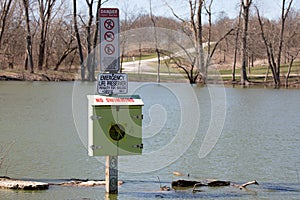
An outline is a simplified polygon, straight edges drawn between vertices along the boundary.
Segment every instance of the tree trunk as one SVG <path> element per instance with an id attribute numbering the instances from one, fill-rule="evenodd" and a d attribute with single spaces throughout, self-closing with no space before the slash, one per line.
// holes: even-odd
<path id="1" fill-rule="evenodd" d="M 300 52 L 300 50 L 299 48 L 295 56 L 291 56 L 291 58 L 289 64 L 288 71 L 286 75 L 286 77 L 285 84 L 287 88 L 288 86 L 288 81 L 291 71 L 294 60 L 296 59 Z"/>
<path id="2" fill-rule="evenodd" d="M 160 52 L 158 46 L 158 41 L 156 27 L 156 22 L 153 15 L 152 10 L 152 4 L 151 0 L 150 1 L 150 17 L 153 25 L 154 31 L 155 46 L 155 50 L 157 55 L 157 81 L 159 84 L 160 80 L 160 66 L 161 62 L 160 57 Z"/>
<path id="3" fill-rule="evenodd" d="M 283 45 L 284 37 L 285 21 L 291 8 L 291 6 L 293 2 L 293 0 L 290 0 L 288 7 L 285 10 L 285 0 L 283 0 L 282 3 L 281 23 L 281 27 L 279 43 L 277 58 L 277 68 L 276 72 L 277 86 L 280 86 L 280 75 L 281 61 L 281 57 Z"/>
<path id="4" fill-rule="evenodd" d="M 202 76 L 202 79 L 203 83 L 206 83 L 206 74 L 204 58 L 203 41 L 202 16 L 202 9 L 204 1 L 205 0 L 198 0 L 197 20 L 196 27 L 197 32 L 196 36 L 198 40 L 198 56 L 199 62 L 198 60 L 197 64 L 199 63 L 200 64 L 199 69 L 200 67 L 200 72 Z"/>
<path id="5" fill-rule="evenodd" d="M 273 48 L 271 43 L 268 43 L 267 39 L 265 35 L 263 22 L 262 22 L 259 11 L 257 7 L 255 7 L 256 9 L 257 14 L 259 23 L 260 24 L 261 34 L 266 50 L 267 54 L 268 62 L 268 67 L 265 79 L 265 81 L 267 81 L 267 77 L 269 72 L 269 69 L 271 69 L 273 77 L 273 78 L 275 85 L 277 85 L 276 70 L 276 64 L 274 60 L 274 55 Z"/>
<path id="6" fill-rule="evenodd" d="M 212 33 L 211 35 L 212 23 L 212 15 L 211 8 L 213 1 L 214 0 L 211 0 L 208 7 L 204 6 L 207 14 L 208 16 L 208 33 L 207 50 L 207 55 L 205 63 L 205 72 L 204 70 L 205 78 L 207 75 L 208 68 L 211 60 L 211 37 Z M 206 77 L 205 79 L 206 81 Z"/>
<path id="7" fill-rule="evenodd" d="M 243 11 L 243 26 L 242 45 L 242 58 L 241 77 L 241 84 L 243 85 L 247 83 L 248 81 L 246 69 L 248 61 L 248 55 L 247 51 L 248 45 L 247 41 L 248 31 L 249 15 L 249 11 L 252 0 L 245 0 L 241 0 Z"/>
<path id="8" fill-rule="evenodd" d="M 93 64 L 92 62 L 93 58 L 92 52 L 91 29 L 93 17 L 93 0 L 90 2 L 88 0 L 85 2 L 87 2 L 89 10 L 89 17 L 88 24 L 86 28 L 86 32 L 87 34 L 86 38 L 87 42 L 87 48 L 88 52 L 87 61 L 88 79 L 90 81 L 94 81 L 95 78 L 94 75 L 92 68 L 93 68 Z"/>
<path id="9" fill-rule="evenodd" d="M 40 35 L 38 59 L 38 69 L 41 70 L 43 69 L 43 66 L 45 58 L 46 41 L 47 37 L 48 31 L 50 24 L 52 14 L 52 10 L 56 1 L 57 0 L 46 0 L 45 4 L 44 5 L 44 0 L 38 0 L 39 8 L 40 21 L 41 25 Z"/>
<path id="10" fill-rule="evenodd" d="M 45 56 L 44 57 L 45 51 L 45 39 L 43 33 L 41 33 L 40 38 L 41 41 L 40 42 L 39 46 L 38 61 L 38 69 L 41 70 L 43 69 L 44 58 Z"/>
<path id="11" fill-rule="evenodd" d="M 265 83 L 266 83 L 268 79 L 269 72 L 270 66 L 268 65 L 265 76 L 265 81 L 264 79 Z"/>
<path id="12" fill-rule="evenodd" d="M 29 35 L 30 33 L 30 31 L 28 31 L 27 40 L 26 38 L 27 43 L 26 41 L 27 51 L 27 62 L 28 60 L 27 64 L 29 64 L 29 69 L 28 67 L 26 68 L 30 70 L 30 73 L 34 73 L 33 61 L 32 50 L 31 35 Z"/>
<path id="13" fill-rule="evenodd" d="M 288 81 L 290 74 L 293 63 L 294 60 L 292 58 L 292 60 L 289 64 L 288 71 L 286 75 L 285 86 L 288 87 Z"/>
<path id="14" fill-rule="evenodd" d="M 83 54 L 82 47 L 80 39 L 80 37 L 77 21 L 77 9 L 76 0 L 73 0 L 73 12 L 74 28 L 76 37 L 78 48 L 79 56 L 80 60 L 81 74 L 81 79 L 84 80 L 85 80 L 85 70 Z"/>
<path id="15" fill-rule="evenodd" d="M 141 42 L 139 42 L 139 55 L 138 70 L 138 76 L 140 77 L 140 81 L 142 79 L 141 76 L 141 67 L 142 53 L 142 49 Z"/>
<path id="16" fill-rule="evenodd" d="M 91 75 L 93 79 L 92 81 L 96 80 L 95 79 L 95 70 L 97 66 L 98 61 L 97 63 L 96 52 L 97 52 L 96 49 L 97 44 L 98 40 L 99 20 L 100 19 L 99 15 L 99 11 L 101 7 L 102 3 L 102 1 L 100 0 L 98 0 L 97 6 L 96 10 L 97 8 L 96 17 L 96 22 L 95 26 L 96 25 L 94 33 L 93 44 L 93 57 L 92 62 Z"/>
<path id="17" fill-rule="evenodd" d="M 13 0 L 9 0 L 7 1 L 5 0 L 5 3 L 1 2 L 2 5 L 3 3 L 2 13 L 1 11 L 0 20 L 1 20 L 0 23 L 1 27 L 0 25 L 0 50 L 1 48 L 2 40 L 5 29 L 6 23 L 6 19 L 9 12 L 12 1 Z"/>
<path id="18" fill-rule="evenodd" d="M 30 71 L 30 73 L 34 73 L 33 57 L 32 54 L 32 40 L 30 27 L 29 10 L 29 0 L 23 0 L 23 4 L 25 11 L 26 26 L 27 30 L 26 45 L 26 49 L 27 53 L 25 60 L 25 69 L 29 69 Z M 29 63 L 29 68 L 27 67 L 28 65 Z"/>
<path id="19" fill-rule="evenodd" d="M 232 69 L 232 81 L 236 81 L 235 77 L 236 69 L 237 56 L 238 50 L 238 45 L 239 47 L 238 42 L 240 29 L 240 25 L 242 10 L 242 6 L 241 4 L 238 18 L 238 22 L 236 30 L 235 39 L 234 57 L 234 59 Z"/>
<path id="20" fill-rule="evenodd" d="M 57 71 L 62 62 L 67 58 L 67 56 L 77 49 L 77 47 L 71 47 L 73 48 L 68 48 L 64 51 L 62 56 L 61 56 L 57 62 L 55 67 L 54 70 L 55 71 Z"/>

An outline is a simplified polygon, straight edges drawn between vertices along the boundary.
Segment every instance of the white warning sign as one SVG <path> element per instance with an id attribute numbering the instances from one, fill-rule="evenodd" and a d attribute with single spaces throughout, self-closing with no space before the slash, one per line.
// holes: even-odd
<path id="1" fill-rule="evenodd" d="M 103 72 L 115 73 L 119 72 L 120 68 L 119 55 L 119 10 L 116 8 L 100 8 L 100 13 L 99 11 L 100 19 L 100 43 L 101 41 L 100 48 L 100 70 Z"/>
<path id="2" fill-rule="evenodd" d="M 97 90 L 98 94 L 126 94 L 128 91 L 128 78 L 127 74 L 121 73 L 112 74 L 106 73 L 102 73 L 104 74 L 98 74 Z"/>

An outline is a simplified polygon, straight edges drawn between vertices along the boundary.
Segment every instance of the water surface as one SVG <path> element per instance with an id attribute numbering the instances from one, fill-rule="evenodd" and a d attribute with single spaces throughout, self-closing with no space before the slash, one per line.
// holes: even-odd
<path id="1" fill-rule="evenodd" d="M 300 195 L 300 180 L 299 176 L 300 162 L 300 119 L 299 104 L 300 90 L 250 88 L 194 87 L 184 84 L 129 83 L 130 93 L 140 94 L 145 104 L 144 108 L 143 133 L 144 152 L 142 156 L 124 156 L 119 158 L 120 171 L 119 178 L 125 182 L 119 189 L 119 196 L 106 197 L 104 187 L 84 188 L 51 186 L 49 190 L 35 192 L 7 190 L 0 190 L 0 199 L 130 199 L 154 199 L 159 198 L 182 199 L 298 199 Z M 86 149 L 87 133 L 87 101 L 85 94 L 95 94 L 95 84 L 66 82 L 61 83 L 33 82 L 0 82 L 0 138 L 2 149 L 12 143 L 12 147 L 7 158 L 0 170 L 0 174 L 16 178 L 32 179 L 50 182 L 55 182 L 71 178 L 96 179 L 104 179 L 105 175 L 104 158 L 88 157 Z M 261 184 L 258 186 L 249 186 L 249 192 L 232 187 L 212 188 L 202 188 L 203 192 L 193 194 L 191 190 L 159 192 L 158 175 L 163 185 L 170 185 L 171 181 L 181 178 L 188 179 L 196 179 L 215 178 L 240 183 L 256 179 Z M 172 175 L 175 170 L 191 176 L 177 177 Z M 206 154 L 199 153 L 201 148 Z"/>

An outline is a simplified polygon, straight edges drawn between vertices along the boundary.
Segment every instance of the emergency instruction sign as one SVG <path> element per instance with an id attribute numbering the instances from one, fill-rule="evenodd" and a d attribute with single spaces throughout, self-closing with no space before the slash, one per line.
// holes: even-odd
<path id="1" fill-rule="evenodd" d="M 126 94 L 128 91 L 128 78 L 127 74 L 123 73 L 113 74 L 103 73 L 105 74 L 98 74 L 97 88 L 97 92 L 100 94 Z"/>
<path id="2" fill-rule="evenodd" d="M 119 10 L 116 8 L 100 8 L 100 13 L 99 11 L 100 19 L 100 45 L 100 70 L 103 72 L 107 71 L 111 73 L 113 72 L 117 72 L 120 70 L 119 53 Z"/>

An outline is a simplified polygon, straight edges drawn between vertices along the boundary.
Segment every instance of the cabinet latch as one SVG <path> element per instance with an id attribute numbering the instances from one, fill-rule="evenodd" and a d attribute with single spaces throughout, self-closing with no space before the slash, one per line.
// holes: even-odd
<path id="1" fill-rule="evenodd" d="M 141 119 L 142 121 L 143 117 L 143 114 L 139 115 L 132 115 L 131 117 L 135 119 Z"/>
<path id="2" fill-rule="evenodd" d="M 90 148 L 93 150 L 102 149 L 102 146 L 91 145 Z"/>
<path id="3" fill-rule="evenodd" d="M 103 117 L 94 115 L 90 117 L 92 120 L 96 120 L 103 119 L 101 118 Z"/>
<path id="4" fill-rule="evenodd" d="M 131 146 L 134 148 L 138 148 L 143 149 L 143 144 L 139 144 Z"/>

